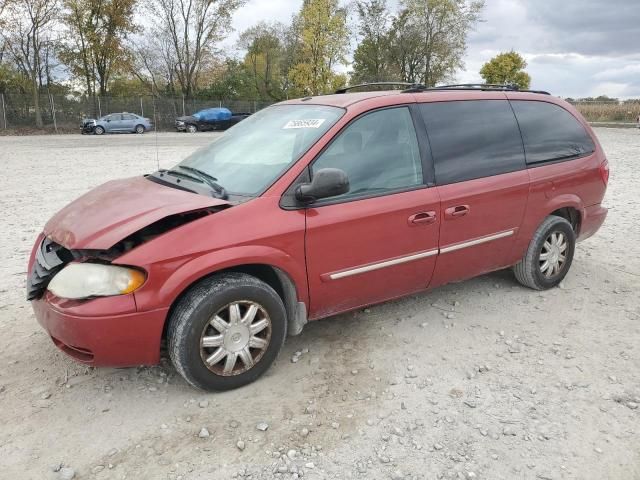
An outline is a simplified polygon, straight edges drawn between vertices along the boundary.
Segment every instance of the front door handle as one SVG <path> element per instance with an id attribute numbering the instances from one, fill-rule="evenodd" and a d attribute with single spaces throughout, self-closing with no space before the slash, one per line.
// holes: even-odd
<path id="1" fill-rule="evenodd" d="M 467 215 L 470 211 L 470 207 L 467 205 L 457 205 L 459 206 L 450 207 L 445 210 L 445 218 L 449 219 L 453 219 Z"/>
<path id="2" fill-rule="evenodd" d="M 408 224 L 411 226 L 427 224 L 431 224 L 435 222 L 437 218 L 435 211 L 430 211 L 428 212 L 422 212 L 411 215 L 408 219 Z"/>

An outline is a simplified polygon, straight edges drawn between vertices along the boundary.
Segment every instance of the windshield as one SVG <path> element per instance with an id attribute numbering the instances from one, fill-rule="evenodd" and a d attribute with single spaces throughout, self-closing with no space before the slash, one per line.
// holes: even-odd
<path id="1" fill-rule="evenodd" d="M 185 166 L 197 169 L 215 178 L 217 182 L 231 194 L 250 196 L 258 195 L 265 189 L 318 140 L 345 113 L 342 108 L 316 105 L 281 105 L 267 108 L 252 115 L 225 132 L 217 141 L 195 152 L 175 167 Z"/>

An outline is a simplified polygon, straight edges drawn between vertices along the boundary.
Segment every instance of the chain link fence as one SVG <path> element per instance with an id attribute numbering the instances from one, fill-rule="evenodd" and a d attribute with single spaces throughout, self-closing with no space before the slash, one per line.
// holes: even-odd
<path id="1" fill-rule="evenodd" d="M 40 111 L 44 129 L 60 132 L 79 129 L 83 118 L 98 118 L 113 113 L 125 112 L 134 113 L 150 119 L 158 130 L 173 130 L 175 117 L 192 114 L 204 108 L 225 107 L 236 113 L 253 113 L 271 104 L 271 102 L 230 100 L 209 100 L 144 96 L 136 97 L 91 97 L 68 95 L 55 95 L 39 94 Z M 0 130 L 31 130 L 36 128 L 36 111 L 32 95 L 12 94 L 0 94 Z"/>
<path id="2" fill-rule="evenodd" d="M 40 94 L 39 99 L 42 120 L 44 129 L 55 132 L 66 132 L 79 129 L 82 118 L 97 118 L 111 113 L 126 112 L 135 113 L 151 119 L 158 130 L 173 130 L 175 117 L 192 114 L 204 108 L 225 107 L 236 113 L 254 113 L 272 103 L 261 101 L 186 99 L 181 97 L 154 97 L 150 96 L 130 97 L 92 97 L 69 95 L 56 95 Z M 591 123 L 627 126 L 637 125 L 637 120 L 640 113 L 640 101 L 617 102 L 581 101 L 574 101 L 573 104 Z M 0 95 L 0 132 L 36 130 L 36 117 L 33 97 L 29 95 L 4 93 Z"/>

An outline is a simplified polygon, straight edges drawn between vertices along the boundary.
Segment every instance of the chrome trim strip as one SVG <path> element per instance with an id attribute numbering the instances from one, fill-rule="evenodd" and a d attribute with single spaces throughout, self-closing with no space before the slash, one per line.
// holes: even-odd
<path id="1" fill-rule="evenodd" d="M 441 254 L 459 250 L 465 248 L 488 242 L 502 238 L 512 236 L 515 232 L 515 230 L 511 230 L 505 231 L 484 237 L 478 238 L 465 242 L 445 247 L 440 249 Z"/>
<path id="2" fill-rule="evenodd" d="M 330 274 L 329 279 L 334 280 L 358 274 L 380 269 L 429 257 L 439 254 L 437 249 L 426 251 L 410 255 L 365 266 L 339 272 Z"/>

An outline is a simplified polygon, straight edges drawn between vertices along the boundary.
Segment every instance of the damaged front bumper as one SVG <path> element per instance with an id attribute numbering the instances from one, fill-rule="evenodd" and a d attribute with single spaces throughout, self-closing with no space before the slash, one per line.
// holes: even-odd
<path id="1" fill-rule="evenodd" d="M 94 366 L 124 367 L 142 365 L 156 365 L 160 358 L 160 345 L 164 323 L 168 312 L 167 308 L 137 313 L 134 294 L 77 301 L 60 299 L 48 292 L 40 299 L 31 301 L 36 318 L 58 348 L 79 362 Z"/>

